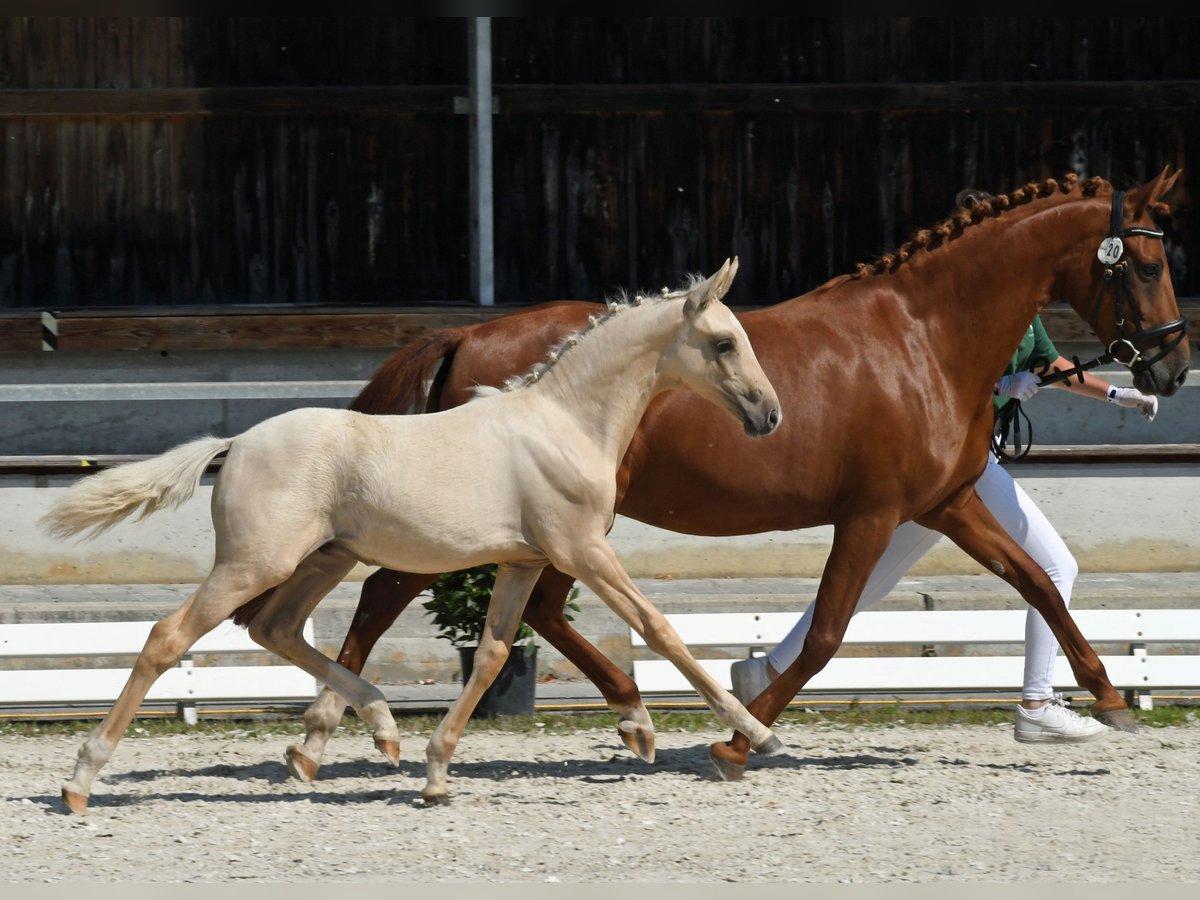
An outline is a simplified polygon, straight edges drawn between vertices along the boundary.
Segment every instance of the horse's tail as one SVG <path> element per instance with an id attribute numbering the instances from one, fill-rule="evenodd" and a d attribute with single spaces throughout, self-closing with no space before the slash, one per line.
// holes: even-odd
<path id="1" fill-rule="evenodd" d="M 415 414 L 440 410 L 440 393 L 456 353 L 467 331 L 466 326 L 437 330 L 418 337 L 388 358 L 378 369 L 350 405 L 351 410 L 368 414 L 383 415 Z"/>
<path id="2" fill-rule="evenodd" d="M 91 538 L 105 531 L 133 513 L 142 506 L 141 519 L 168 505 L 178 506 L 192 496 L 207 466 L 217 455 L 228 450 L 234 439 L 209 436 L 190 441 L 151 459 L 121 465 L 85 478 L 78 482 L 39 520 L 39 524 L 54 537 L 66 537 L 91 528 Z"/>

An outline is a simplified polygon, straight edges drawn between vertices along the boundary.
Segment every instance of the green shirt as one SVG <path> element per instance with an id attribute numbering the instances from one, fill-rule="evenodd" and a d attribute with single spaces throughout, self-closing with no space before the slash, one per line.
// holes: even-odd
<path id="1" fill-rule="evenodd" d="M 1019 371 L 1027 371 L 1041 368 L 1059 358 L 1060 354 L 1050 339 L 1039 317 L 1035 317 L 1022 338 L 1013 357 L 1004 371 L 1005 376 Z M 996 412 L 1009 403 L 1010 398 L 998 396 L 994 397 Z"/>

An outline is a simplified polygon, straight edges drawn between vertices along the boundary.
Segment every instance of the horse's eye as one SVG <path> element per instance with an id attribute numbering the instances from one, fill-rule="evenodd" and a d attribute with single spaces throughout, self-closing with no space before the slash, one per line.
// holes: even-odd
<path id="1" fill-rule="evenodd" d="M 1161 265 L 1157 264 L 1146 264 L 1142 267 L 1142 271 L 1145 278 L 1155 280 L 1159 279 L 1161 272 Z"/>
<path id="2" fill-rule="evenodd" d="M 715 346 L 718 354 L 726 354 L 732 352 L 734 349 L 734 342 L 732 339 L 726 338 L 717 341 Z"/>

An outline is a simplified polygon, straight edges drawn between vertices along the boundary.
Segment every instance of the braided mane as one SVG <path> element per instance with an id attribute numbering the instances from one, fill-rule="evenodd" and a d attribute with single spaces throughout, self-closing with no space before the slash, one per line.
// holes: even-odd
<path id="1" fill-rule="evenodd" d="M 965 191 L 960 194 L 961 204 L 955 212 L 932 228 L 920 230 L 894 252 L 884 254 L 871 263 L 859 263 L 854 273 L 835 277 L 821 287 L 828 287 L 849 280 L 895 272 L 919 251 L 936 249 L 959 236 L 967 229 L 989 218 L 993 218 L 1031 202 L 1057 193 L 1066 194 L 1078 188 L 1083 197 L 1095 196 L 1105 189 L 1112 191 L 1112 185 L 1097 176 L 1081 182 L 1075 173 L 1067 173 L 1060 181 L 1052 178 L 1041 182 L 1031 182 L 1007 194 L 992 196 L 979 192 Z M 1169 213 L 1169 206 L 1161 201 L 1151 203 L 1150 212 L 1164 214 Z"/>

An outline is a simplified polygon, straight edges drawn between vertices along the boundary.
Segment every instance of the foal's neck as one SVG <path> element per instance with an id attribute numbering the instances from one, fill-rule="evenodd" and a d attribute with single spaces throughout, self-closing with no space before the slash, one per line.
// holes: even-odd
<path id="1" fill-rule="evenodd" d="M 677 336 L 683 322 L 683 299 L 655 299 L 618 310 L 581 337 L 578 344 L 565 353 L 537 384 L 529 388 L 555 403 L 617 461 L 626 449 L 650 401 L 666 387 L 660 374 L 663 356 Z"/>

